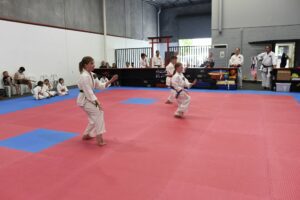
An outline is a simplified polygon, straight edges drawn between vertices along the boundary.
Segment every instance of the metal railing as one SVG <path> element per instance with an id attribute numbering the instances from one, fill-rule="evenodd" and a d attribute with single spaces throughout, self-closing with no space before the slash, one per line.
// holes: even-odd
<path id="1" fill-rule="evenodd" d="M 208 56 L 211 46 L 172 46 L 174 47 L 169 47 L 169 52 L 178 52 L 179 56 L 178 62 L 181 62 L 182 64 L 191 68 L 196 68 L 200 67 Z"/>
<path id="2" fill-rule="evenodd" d="M 171 46 L 173 47 L 169 47 L 169 49 L 170 55 L 174 55 L 175 51 L 179 53 L 179 58 L 178 62 L 184 63 L 182 64 L 191 68 L 196 68 L 200 67 L 208 56 L 211 46 Z M 148 61 L 150 64 L 151 52 L 151 48 L 149 47 L 147 48 L 136 48 L 120 49 L 116 49 L 115 52 L 115 57 L 116 63 L 118 68 L 125 68 L 126 66 L 126 62 L 133 63 L 133 67 L 136 68 L 140 68 L 139 64 L 141 55 L 141 53 L 145 53 L 148 57 Z M 161 51 L 162 57 L 164 57 L 163 53 Z"/>
<path id="3" fill-rule="evenodd" d="M 116 63 L 118 68 L 126 68 L 126 62 L 129 62 L 132 66 L 132 62 L 134 68 L 138 68 L 140 67 L 139 64 L 142 52 L 143 53 L 145 53 L 148 57 L 148 62 L 150 62 L 151 52 L 151 48 L 149 47 L 145 48 L 136 48 L 120 49 L 116 49 L 115 52 L 115 57 Z"/>

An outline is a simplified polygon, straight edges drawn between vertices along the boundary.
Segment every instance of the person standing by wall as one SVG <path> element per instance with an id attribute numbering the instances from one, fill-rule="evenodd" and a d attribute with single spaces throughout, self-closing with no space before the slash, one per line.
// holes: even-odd
<path id="1" fill-rule="evenodd" d="M 229 61 L 229 66 L 235 68 L 237 68 L 238 74 L 238 85 L 241 89 L 242 88 L 242 84 L 243 78 L 242 73 L 243 75 L 242 71 L 242 67 L 244 62 L 244 58 L 243 55 L 240 54 L 240 48 L 237 48 L 236 47 L 235 52 L 231 57 Z"/>
<path id="2" fill-rule="evenodd" d="M 287 64 L 287 60 L 289 59 L 288 55 L 285 54 L 287 53 L 283 53 L 281 57 L 280 69 L 281 68 L 285 68 Z"/>
<path id="3" fill-rule="evenodd" d="M 261 74 L 262 76 L 262 87 L 265 89 L 271 89 L 271 75 L 272 69 L 276 67 L 277 61 L 276 57 L 274 52 L 272 51 L 270 46 L 266 46 L 265 48 L 265 52 L 262 53 L 257 56 L 258 60 L 262 62 Z"/>
<path id="4" fill-rule="evenodd" d="M 153 58 L 152 57 L 151 64 L 152 68 L 156 67 L 157 68 L 161 68 L 163 66 L 163 62 L 161 56 L 160 57 L 160 53 L 157 49 L 156 54 Z"/>

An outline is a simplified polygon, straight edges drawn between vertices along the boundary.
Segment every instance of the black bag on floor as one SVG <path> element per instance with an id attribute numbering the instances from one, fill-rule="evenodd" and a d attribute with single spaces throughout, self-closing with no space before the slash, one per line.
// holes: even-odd
<path id="1" fill-rule="evenodd" d="M 0 89 L 0 96 L 2 97 L 6 96 L 6 94 L 5 89 Z"/>

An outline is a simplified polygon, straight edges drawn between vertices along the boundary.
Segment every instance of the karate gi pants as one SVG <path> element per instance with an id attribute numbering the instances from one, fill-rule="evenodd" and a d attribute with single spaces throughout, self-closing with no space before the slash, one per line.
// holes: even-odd
<path id="1" fill-rule="evenodd" d="M 270 88 L 271 86 L 270 87 L 271 83 L 271 75 L 272 67 L 263 67 L 262 70 L 261 74 L 262 78 L 262 87 L 265 87 Z"/>
<path id="2" fill-rule="evenodd" d="M 178 112 L 186 113 L 189 107 L 191 98 L 187 93 L 188 92 L 182 91 L 179 95 L 177 99 L 178 107 L 175 113 L 175 115 L 180 113 Z"/>
<path id="3" fill-rule="evenodd" d="M 90 137 L 94 137 L 97 135 L 98 135 L 102 134 L 106 132 L 105 128 L 104 115 L 104 111 L 99 109 L 99 107 L 96 107 L 92 102 L 88 101 L 87 101 L 82 108 L 87 113 L 89 122 L 84 132 L 84 135 L 89 135 Z"/>
<path id="4" fill-rule="evenodd" d="M 238 70 L 238 86 L 242 88 L 243 75 L 242 70 L 241 68 L 238 68 L 237 72 Z"/>

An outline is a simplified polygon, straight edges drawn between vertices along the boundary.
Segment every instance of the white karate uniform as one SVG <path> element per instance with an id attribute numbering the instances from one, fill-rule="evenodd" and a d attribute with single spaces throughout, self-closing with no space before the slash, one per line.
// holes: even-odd
<path id="1" fill-rule="evenodd" d="M 43 95 L 49 97 L 50 96 L 54 96 L 58 93 L 55 91 L 51 91 L 53 88 L 51 84 L 50 83 L 50 87 L 45 84 L 44 84 L 42 89 Z"/>
<path id="2" fill-rule="evenodd" d="M 42 87 L 38 86 L 37 86 L 32 90 L 33 92 L 33 97 L 37 100 L 39 100 L 47 98 L 49 96 L 45 96 L 44 97 Z"/>
<path id="3" fill-rule="evenodd" d="M 163 66 L 163 62 L 161 57 L 160 56 L 158 57 L 155 55 L 152 59 L 152 68 L 158 67 L 162 67 Z"/>
<path id="4" fill-rule="evenodd" d="M 175 67 L 171 61 L 167 66 L 166 69 L 167 74 L 166 81 L 166 86 L 170 88 L 171 88 L 171 80 L 173 78 L 168 76 L 173 76 L 175 69 Z M 168 98 L 169 103 L 170 102 L 173 102 L 176 94 L 176 91 L 172 90 L 174 89 L 171 89 L 170 94 Z"/>
<path id="5" fill-rule="evenodd" d="M 58 83 L 57 88 L 57 92 L 59 96 L 63 96 L 68 94 L 68 89 L 64 84 Z M 65 91 L 62 91 L 63 90 Z"/>
<path id="6" fill-rule="evenodd" d="M 101 77 L 100 79 L 100 83 L 103 84 L 104 84 L 109 81 L 108 78 L 104 77 Z M 111 84 L 108 85 L 111 86 Z"/>
<path id="7" fill-rule="evenodd" d="M 176 96 L 175 94 L 178 104 L 178 108 L 175 113 L 176 116 L 180 112 L 184 113 L 187 112 L 190 102 L 191 98 L 188 94 L 186 89 L 184 88 L 189 88 L 193 85 L 184 77 L 183 73 L 179 73 L 177 71 L 173 77 L 172 76 L 171 82 L 173 90 L 176 92 Z"/>
<path id="8" fill-rule="evenodd" d="M 229 61 L 229 64 L 230 66 L 235 65 L 240 65 L 240 67 L 238 67 L 238 84 L 241 88 L 242 86 L 242 77 L 243 79 L 242 74 L 243 74 L 242 71 L 242 67 L 244 63 L 244 59 L 243 55 L 239 54 L 239 55 L 234 54 L 234 56 L 233 54 Z"/>
<path id="9" fill-rule="evenodd" d="M 257 59 L 261 61 L 263 66 L 261 69 L 262 83 L 262 87 L 265 87 L 270 88 L 271 82 L 271 72 L 273 68 L 274 67 L 272 66 L 277 64 L 277 60 L 274 52 L 271 51 L 268 55 L 267 52 L 262 53 L 257 56 Z"/>
<path id="10" fill-rule="evenodd" d="M 84 69 L 80 76 L 78 83 L 78 88 L 83 92 L 80 92 L 77 98 L 77 105 L 79 106 L 87 113 L 89 122 L 84 132 L 84 135 L 89 135 L 90 137 L 94 137 L 97 135 L 105 133 L 104 111 L 100 108 L 94 103 L 97 99 L 95 95 L 93 90 L 96 88 L 97 89 L 105 89 L 105 83 L 101 83 L 98 79 L 99 78 L 93 78 L 94 73 L 90 73 L 85 70 Z"/>
<path id="11" fill-rule="evenodd" d="M 148 58 L 142 59 L 141 57 L 140 62 L 139 64 L 140 68 L 145 68 L 149 67 L 149 65 L 147 59 Z"/>

